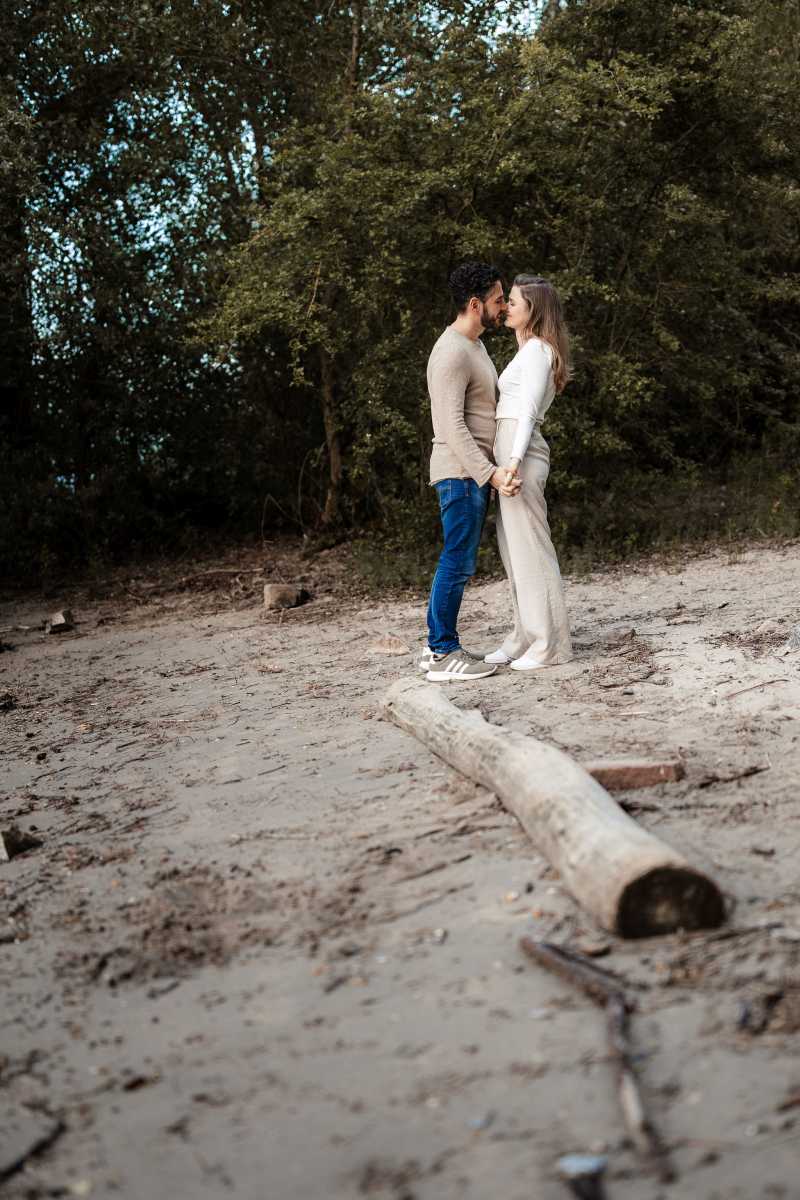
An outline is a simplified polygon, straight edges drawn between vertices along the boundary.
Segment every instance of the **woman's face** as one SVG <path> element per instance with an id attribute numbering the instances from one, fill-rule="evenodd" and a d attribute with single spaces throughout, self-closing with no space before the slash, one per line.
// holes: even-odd
<path id="1" fill-rule="evenodd" d="M 524 328 L 530 317 L 530 307 L 521 294 L 520 289 L 516 285 L 511 288 L 507 304 L 506 326 L 516 331 Z"/>

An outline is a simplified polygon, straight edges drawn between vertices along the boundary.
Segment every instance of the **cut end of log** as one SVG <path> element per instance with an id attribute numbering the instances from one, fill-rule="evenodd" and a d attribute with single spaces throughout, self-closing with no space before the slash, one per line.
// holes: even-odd
<path id="1" fill-rule="evenodd" d="M 616 933 L 623 937 L 634 938 L 667 934 L 681 929 L 690 930 L 719 927 L 725 920 L 724 901 L 718 888 L 708 877 L 686 866 L 660 866 L 633 880 L 625 889 L 619 901 Z"/>

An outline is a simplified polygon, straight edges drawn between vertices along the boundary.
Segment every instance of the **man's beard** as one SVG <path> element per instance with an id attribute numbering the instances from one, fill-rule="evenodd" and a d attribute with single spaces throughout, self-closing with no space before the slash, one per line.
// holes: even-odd
<path id="1" fill-rule="evenodd" d="M 502 319 L 502 313 L 497 314 L 497 316 L 493 318 L 488 316 L 485 305 L 481 304 L 481 321 L 482 327 L 486 330 L 495 330 L 500 327 Z"/>

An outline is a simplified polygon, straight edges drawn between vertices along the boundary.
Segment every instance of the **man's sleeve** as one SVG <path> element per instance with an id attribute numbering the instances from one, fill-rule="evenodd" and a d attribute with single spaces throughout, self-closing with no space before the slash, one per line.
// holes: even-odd
<path id="1" fill-rule="evenodd" d="M 465 362 L 451 360 L 446 363 L 433 364 L 429 380 L 430 393 L 436 405 L 440 435 L 465 471 L 481 486 L 490 480 L 495 470 L 495 464 L 489 460 L 474 440 L 466 424 L 464 417 L 465 394 L 469 379 L 469 368 Z"/>

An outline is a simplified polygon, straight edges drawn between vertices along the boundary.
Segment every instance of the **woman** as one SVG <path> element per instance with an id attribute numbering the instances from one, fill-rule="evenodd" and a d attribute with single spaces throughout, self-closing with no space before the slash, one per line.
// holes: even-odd
<path id="1" fill-rule="evenodd" d="M 514 670 L 525 671 L 565 663 L 573 657 L 558 561 L 551 541 L 544 490 L 549 471 L 549 448 L 539 429 L 554 396 L 563 390 L 570 377 L 569 340 L 558 295 L 549 281 L 526 273 L 516 277 L 509 296 L 506 325 L 515 332 L 519 350 L 499 378 L 500 397 L 496 409 L 495 461 L 522 482 L 521 490 L 514 496 L 499 495 L 497 526 L 500 553 L 510 581 L 515 625 L 499 650 L 485 656 L 486 663 L 507 664 Z"/>

